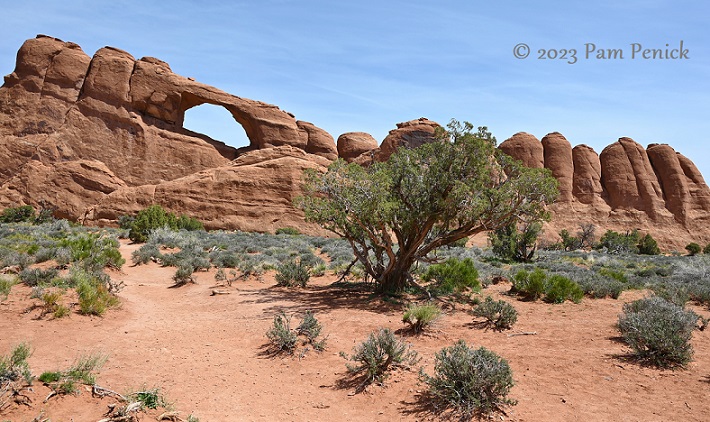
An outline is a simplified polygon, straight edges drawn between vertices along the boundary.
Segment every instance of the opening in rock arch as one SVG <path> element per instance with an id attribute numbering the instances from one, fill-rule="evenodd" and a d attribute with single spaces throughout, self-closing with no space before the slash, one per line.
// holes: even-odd
<path id="1" fill-rule="evenodd" d="M 184 114 L 183 128 L 191 131 L 206 135 L 215 140 L 221 141 L 230 146 L 236 148 L 246 147 L 250 145 L 250 141 L 243 127 L 237 122 L 229 111 L 221 106 L 205 103 L 186 110 Z"/>

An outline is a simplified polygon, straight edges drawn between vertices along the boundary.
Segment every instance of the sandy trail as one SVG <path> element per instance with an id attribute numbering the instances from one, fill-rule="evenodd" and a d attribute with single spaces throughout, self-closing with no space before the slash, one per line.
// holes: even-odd
<path id="1" fill-rule="evenodd" d="M 417 403 L 418 393 L 425 388 L 417 381 L 417 370 L 399 371 L 390 377 L 385 388 L 375 387 L 354 396 L 351 389 L 338 388 L 339 381 L 348 379 L 341 351 L 348 352 L 377 327 L 402 328 L 400 307 L 372 298 L 368 293 L 329 287 L 335 277 L 314 278 L 307 289 L 276 288 L 272 273 L 260 280 L 236 281 L 227 295 L 210 296 L 214 283 L 214 271 L 197 273 L 197 284 L 171 289 L 174 268 L 162 268 L 157 265 L 130 266 L 130 254 L 138 246 L 122 243 L 121 251 L 129 264 L 111 276 L 127 284 L 121 293 L 122 309 L 109 311 L 102 319 L 76 315 L 60 320 L 35 320 L 36 313 L 22 313 L 30 305 L 29 288 L 15 285 L 9 299 L 0 306 L 0 350 L 3 354 L 20 341 L 28 341 L 35 350 L 30 362 L 33 373 L 66 368 L 82 353 L 99 351 L 110 355 L 97 380 L 100 385 L 122 392 L 158 386 L 184 417 L 192 411 L 202 421 L 307 421 L 322 420 L 379 421 L 432 419 Z M 625 292 L 619 300 L 585 300 L 580 304 L 554 305 L 522 302 L 502 294 L 510 285 L 488 287 L 485 293 L 511 301 L 520 314 L 512 332 L 538 332 L 534 335 L 516 336 L 473 328 L 471 317 L 461 310 L 448 312 L 432 334 L 407 338 L 422 357 L 421 364 L 431 373 L 435 352 L 461 338 L 471 344 L 486 347 L 510 360 L 516 384 L 510 395 L 520 403 L 508 409 L 505 421 L 665 421 L 669 420 L 706 421 L 710 412 L 710 330 L 694 334 L 695 359 L 687 370 L 667 371 L 645 368 L 618 358 L 628 351 L 618 340 L 614 324 L 624 302 L 644 296 L 642 292 Z M 323 353 L 310 352 L 303 358 L 269 356 L 265 352 L 266 332 L 279 309 L 298 314 L 312 309 L 324 326 L 329 348 Z M 100 401 L 85 393 L 77 397 L 61 397 L 1 416 L 0 420 L 29 421 L 42 410 L 53 420 L 97 421 L 111 400 Z M 704 316 L 710 316 L 706 309 L 694 308 Z M 36 382 L 37 395 L 45 392 Z"/>

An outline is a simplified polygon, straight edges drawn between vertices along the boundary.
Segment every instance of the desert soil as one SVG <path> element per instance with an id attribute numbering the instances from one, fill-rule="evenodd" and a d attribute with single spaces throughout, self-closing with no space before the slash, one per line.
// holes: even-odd
<path id="1" fill-rule="evenodd" d="M 19 342 L 29 342 L 35 352 L 29 360 L 33 373 L 68 368 L 79 355 L 99 351 L 110 355 L 98 376 L 98 385 L 123 393 L 157 386 L 185 419 L 191 412 L 202 421 L 379 421 L 436 419 L 418 399 L 425 386 L 417 381 L 418 368 L 396 371 L 383 387 L 375 386 L 358 395 L 346 385 L 349 378 L 340 351 L 348 352 L 379 326 L 401 331 L 402 306 L 371 297 L 367 292 L 331 287 L 334 276 L 314 278 L 305 290 L 276 287 L 272 273 L 259 280 L 237 281 L 231 287 L 219 288 L 231 294 L 212 296 L 214 271 L 197 273 L 197 284 L 171 289 L 173 269 L 156 265 L 130 266 L 130 253 L 139 246 L 122 243 L 121 250 L 128 264 L 111 276 L 127 284 L 120 294 L 122 308 L 108 311 L 103 318 L 73 314 L 66 319 L 37 319 L 38 311 L 24 312 L 33 302 L 28 287 L 17 285 L 0 307 L 0 353 L 6 353 Z M 498 332 L 476 328 L 465 308 L 449 309 L 429 334 L 405 337 L 422 358 L 420 365 L 431 374 L 436 352 L 460 339 L 492 350 L 509 360 L 516 384 L 510 395 L 519 403 L 505 409 L 506 415 L 495 415 L 497 420 L 526 421 L 705 421 L 710 420 L 710 330 L 694 333 L 695 360 L 684 370 L 661 370 L 644 367 L 623 358 L 629 349 L 619 341 L 615 324 L 624 302 L 642 297 L 645 292 L 625 292 L 619 300 L 605 299 L 555 305 L 519 301 L 504 294 L 511 286 L 501 284 L 488 287 L 483 293 L 512 302 L 520 314 L 512 331 Z M 301 358 L 269 356 L 265 334 L 279 310 L 298 316 L 306 310 L 314 311 L 328 337 L 328 349 L 321 353 L 311 351 Z M 48 389 L 35 381 L 31 406 L 12 407 L 0 420 L 30 421 L 39 415 L 57 421 L 98 421 L 114 400 L 93 398 L 87 390 L 76 396 L 54 397 L 44 404 Z M 710 317 L 707 309 L 693 307 L 701 315 Z M 510 335 L 532 332 L 536 335 Z"/>

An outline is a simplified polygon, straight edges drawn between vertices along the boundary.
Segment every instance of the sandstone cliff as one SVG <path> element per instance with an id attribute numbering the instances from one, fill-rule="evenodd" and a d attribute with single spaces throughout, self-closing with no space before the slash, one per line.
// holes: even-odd
<path id="1" fill-rule="evenodd" d="M 276 106 L 235 96 L 173 73 L 167 63 L 149 56 L 137 60 L 125 51 L 110 47 L 102 48 L 89 58 L 76 44 L 41 35 L 25 42 L 18 52 L 16 66 L 0 89 L 0 158 L 5 163 L 0 169 L 0 207 L 28 204 L 55 208 L 57 216 L 93 222 L 94 209 L 136 210 L 136 205 L 121 208 L 121 196 L 158 189 L 153 196 L 135 196 L 136 203 L 161 203 L 176 212 L 187 212 L 217 228 L 223 218 L 223 227 L 266 230 L 284 224 L 295 225 L 302 222 L 302 214 L 290 206 L 290 198 L 299 190 L 300 170 L 306 167 L 322 167 L 339 156 L 331 134 L 310 123 L 297 120 Z M 185 110 L 206 103 L 222 106 L 242 125 L 250 141 L 249 147 L 239 151 L 220 142 L 182 128 Z M 231 161 L 243 155 L 285 146 L 293 148 L 288 152 L 260 154 L 261 165 L 250 169 Z M 204 191 L 195 194 L 193 184 L 213 179 L 218 184 L 201 183 Z M 196 197 L 168 198 L 170 191 L 176 195 L 188 194 L 189 188 Z M 254 223 L 253 218 L 274 220 L 266 224 Z M 111 214 L 103 210 L 98 219 Z M 254 208 L 244 215 L 249 203 Z"/>
<path id="2" fill-rule="evenodd" d="M 359 131 L 340 135 L 337 145 L 331 135 L 311 123 L 301 121 L 276 106 L 238 97 L 173 73 L 167 63 L 152 57 L 137 59 L 119 49 L 105 46 L 90 57 L 76 44 L 41 35 L 25 42 L 17 53 L 16 67 L 0 89 L 0 190 L 0 208 L 27 204 L 55 209 L 56 216 L 91 224 L 113 224 L 120 215 L 133 213 L 152 204 L 159 204 L 174 212 L 189 214 L 203 221 L 208 228 L 273 231 L 280 227 L 297 226 L 307 233 L 324 233 L 320 228 L 304 223 L 302 214 L 290 202 L 301 192 L 302 170 L 308 168 L 323 170 L 336 157 L 364 165 L 385 160 L 399 147 L 415 147 L 434 140 L 438 123 L 422 118 L 397 124 L 380 145 L 371 135 Z M 638 228 L 655 236 L 666 249 L 680 249 L 691 241 L 710 243 L 710 190 L 692 161 L 665 145 L 650 145 L 647 150 L 629 138 L 622 138 L 598 154 L 586 144 L 573 147 L 561 133 L 550 133 L 540 140 L 522 131 L 499 145 L 501 150 L 533 168 L 549 168 L 560 184 L 560 198 L 551 208 L 554 217 L 546 232 L 552 239 L 562 227 L 574 232 L 580 223 L 595 223 L 601 231 L 609 228 L 623 230 Z M 250 146 L 238 149 L 182 127 L 186 110 L 205 103 L 223 106 L 248 135 Z"/>
<path id="3" fill-rule="evenodd" d="M 582 144 L 573 148 L 561 134 L 555 132 L 544 136 L 541 142 L 531 135 L 519 133 L 502 143 L 500 149 L 531 167 L 544 167 L 549 169 L 559 182 L 560 197 L 550 209 L 553 214 L 553 220 L 548 226 L 547 234 L 552 238 L 563 227 L 575 233 L 580 223 L 595 223 L 601 230 L 612 229 L 624 231 L 637 228 L 646 233 L 650 233 L 667 249 L 675 248 L 681 251 L 688 242 L 695 241 L 704 244 L 710 241 L 710 191 L 702 176 L 692 162 L 669 146 L 652 144 L 647 150 L 630 138 L 622 138 L 605 148 L 599 155 L 590 147 Z"/>

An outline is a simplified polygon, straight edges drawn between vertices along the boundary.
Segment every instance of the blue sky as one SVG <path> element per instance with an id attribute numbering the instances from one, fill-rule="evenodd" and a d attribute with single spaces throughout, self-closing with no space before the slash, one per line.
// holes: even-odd
<path id="1" fill-rule="evenodd" d="M 335 137 L 347 131 L 366 131 L 381 141 L 396 123 L 424 116 L 444 124 L 452 118 L 488 126 L 500 142 L 522 130 L 540 137 L 557 130 L 574 144 L 590 144 L 597 152 L 624 135 L 644 144 L 667 143 L 696 162 L 705 176 L 710 178 L 710 31 L 707 24 L 710 2 L 666 0 L 574 2 L 533 1 L 361 1 L 353 2 L 294 0 L 228 1 L 26 1 L 4 4 L 0 31 L 0 72 L 7 74 L 13 70 L 16 51 L 24 40 L 41 33 L 78 43 L 90 55 L 107 44 L 129 51 L 134 57 L 153 56 L 167 61 L 175 72 L 239 96 L 272 103 L 330 132 Z M 245 140 L 244 132 L 223 109 L 202 106 L 188 112 L 185 126 L 233 144 Z M 647 48 L 677 48 L 682 39 L 690 59 L 658 60 L 631 59 L 632 42 Z M 622 49 L 625 59 L 608 60 L 584 59 L 586 42 L 603 49 Z M 540 49 L 577 49 L 577 63 L 538 59 Z M 530 45 L 531 53 L 527 59 L 515 59 L 512 48 L 519 43 Z"/>

